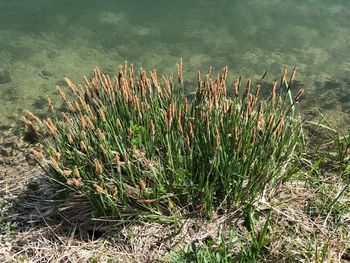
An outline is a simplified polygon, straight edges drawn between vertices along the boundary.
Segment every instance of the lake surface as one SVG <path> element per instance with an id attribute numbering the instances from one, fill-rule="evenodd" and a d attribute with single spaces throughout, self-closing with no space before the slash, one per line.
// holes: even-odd
<path id="1" fill-rule="evenodd" d="M 293 67 L 297 67 L 297 85 L 305 89 L 304 107 L 312 108 L 319 107 L 324 110 L 350 116 L 350 0 L 344 0 L 203 0 L 179 0 L 175 1 L 159 0 L 107 0 L 103 1 L 79 0 L 0 0 L 0 126 L 4 127 L 16 123 L 26 108 L 38 113 L 46 112 L 46 95 L 52 95 L 56 84 L 61 82 L 65 75 L 80 83 L 84 74 L 88 75 L 95 66 L 99 66 L 104 72 L 115 72 L 119 64 L 126 60 L 132 62 L 136 68 L 141 66 L 150 70 L 155 68 L 162 74 L 174 72 L 176 63 L 181 56 L 184 62 L 185 75 L 190 86 L 198 68 L 204 71 L 211 65 L 216 72 L 228 64 L 230 75 L 236 77 L 240 75 L 245 79 L 258 80 L 266 70 L 270 72 L 266 79 L 270 81 L 279 77 L 282 68 L 286 67 L 291 71 Z"/>

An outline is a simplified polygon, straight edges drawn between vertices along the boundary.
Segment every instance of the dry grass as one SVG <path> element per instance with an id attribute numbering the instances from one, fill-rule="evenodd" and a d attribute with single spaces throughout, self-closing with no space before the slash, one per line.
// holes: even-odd
<path id="1" fill-rule="evenodd" d="M 8 222 L 16 222 L 17 226 L 0 235 L 0 261 L 25 262 L 154 262 L 171 260 L 166 256 L 169 251 L 182 249 L 193 242 L 202 245 L 207 239 L 218 242 L 219 232 L 234 228 L 242 234 L 246 231 L 238 210 L 217 215 L 210 220 L 195 218 L 184 219 L 180 228 L 156 223 L 140 223 L 121 226 L 116 226 L 111 222 L 102 222 L 89 220 L 90 209 L 88 203 L 77 196 L 64 205 L 65 209 L 57 210 L 52 199 L 52 191 L 40 177 L 44 177 L 39 168 L 29 163 L 24 159 L 19 163 L 23 170 L 28 169 L 19 177 L 7 177 L 1 181 L 1 196 L 14 207 L 6 212 Z M 344 224 L 335 229 L 333 221 L 334 215 L 330 216 L 325 223 L 325 215 L 311 214 L 311 210 L 317 211 L 320 200 L 318 188 L 312 188 L 312 182 L 297 180 L 287 183 L 271 200 L 261 199 L 256 208 L 261 211 L 267 207 L 272 207 L 270 234 L 271 241 L 265 256 L 268 261 L 277 262 L 340 262 L 349 244 L 350 221 L 345 219 Z M 334 189 L 342 187 L 334 174 L 328 176 L 327 185 L 331 185 Z M 350 201 L 348 196 L 340 202 L 345 203 Z M 259 224 L 263 224 L 265 217 L 261 216 Z"/>

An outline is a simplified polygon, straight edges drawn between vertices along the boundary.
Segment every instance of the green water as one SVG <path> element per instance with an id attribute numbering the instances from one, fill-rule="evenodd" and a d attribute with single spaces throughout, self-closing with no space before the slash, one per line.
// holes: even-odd
<path id="1" fill-rule="evenodd" d="M 38 113 L 46 111 L 45 99 L 46 94 L 53 94 L 55 83 L 59 83 L 65 75 L 76 81 L 81 81 L 83 74 L 89 74 L 94 66 L 99 66 L 104 72 L 114 72 L 120 63 L 126 60 L 133 62 L 137 69 L 140 66 L 149 69 L 157 68 L 160 73 L 174 72 L 175 64 L 181 56 L 184 61 L 185 75 L 190 82 L 196 78 L 194 72 L 199 68 L 205 71 L 210 64 L 218 71 L 227 64 L 231 75 L 256 80 L 268 69 L 269 73 L 267 80 L 272 81 L 275 76 L 279 76 L 282 67 L 286 66 L 290 71 L 295 65 L 298 70 L 298 85 L 306 90 L 304 105 L 310 108 L 318 106 L 325 110 L 349 117 L 350 111 L 350 0 L 207 0 L 179 0 L 175 1 L 159 0 L 107 0 L 103 1 L 81 0 L 0 0 L 0 126 L 6 126 L 16 122 L 26 108 Z"/>

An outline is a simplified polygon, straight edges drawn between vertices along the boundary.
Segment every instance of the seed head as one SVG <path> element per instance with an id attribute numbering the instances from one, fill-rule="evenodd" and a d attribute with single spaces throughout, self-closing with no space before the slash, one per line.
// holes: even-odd
<path id="1" fill-rule="evenodd" d="M 80 178 L 79 179 L 75 178 L 71 179 L 69 179 L 66 181 L 67 185 L 75 187 L 80 187 L 84 185 L 84 184 Z"/>
<path id="2" fill-rule="evenodd" d="M 49 96 L 47 96 L 48 107 L 49 111 L 53 113 L 55 111 L 54 108 L 53 104 Z"/>
<path id="3" fill-rule="evenodd" d="M 40 117 L 38 117 L 31 112 L 30 111 L 26 111 L 27 114 L 36 122 L 40 124 L 42 124 L 41 120 L 38 118 Z"/>
<path id="4" fill-rule="evenodd" d="M 141 190 L 144 190 L 146 188 L 146 184 L 144 180 L 142 179 L 140 179 L 138 183 L 139 186 Z"/>
<path id="5" fill-rule="evenodd" d="M 183 71 L 182 73 L 183 67 L 182 62 L 182 58 L 180 58 L 180 60 L 177 64 L 177 70 L 178 82 L 181 83 L 182 83 L 183 75 Z"/>
<path id="6" fill-rule="evenodd" d="M 69 144 L 73 144 L 74 141 L 73 138 L 72 134 L 67 134 L 67 139 L 69 143 Z"/>
<path id="7" fill-rule="evenodd" d="M 115 160 L 115 165 L 118 167 L 120 167 L 121 163 L 120 161 L 120 157 L 118 152 L 116 152 L 115 155 L 114 162 Z"/>
<path id="8" fill-rule="evenodd" d="M 101 174 L 103 171 L 103 167 L 101 163 L 98 159 L 95 158 L 93 162 L 94 162 L 95 170 L 97 173 Z"/>
<path id="9" fill-rule="evenodd" d="M 189 133 L 188 131 L 190 137 L 192 138 L 193 136 L 193 129 L 192 124 L 189 120 L 188 127 L 189 131 L 188 129 Z"/>
<path id="10" fill-rule="evenodd" d="M 63 111 L 62 114 L 64 118 L 65 124 L 66 122 L 68 126 L 72 127 L 73 125 L 72 121 Z"/>
<path id="11" fill-rule="evenodd" d="M 289 89 L 293 83 L 295 79 L 296 70 L 295 67 L 294 68 L 291 75 L 288 85 Z"/>
<path id="12" fill-rule="evenodd" d="M 77 94 L 77 90 L 76 87 L 71 80 L 65 77 L 64 78 L 64 79 L 69 89 L 70 89 L 73 94 Z"/>
<path id="13" fill-rule="evenodd" d="M 251 81 L 249 78 L 246 85 L 245 93 L 244 91 L 244 97 L 247 98 L 249 97 L 250 91 Z"/>
<path id="14" fill-rule="evenodd" d="M 282 73 L 280 85 L 282 86 L 286 81 L 286 79 L 287 69 L 285 68 L 283 68 Z"/>
<path id="15" fill-rule="evenodd" d="M 151 118 L 150 123 L 150 131 L 152 136 L 156 135 L 155 134 L 155 128 L 153 120 Z"/>
<path id="16" fill-rule="evenodd" d="M 83 129 L 84 130 L 85 130 L 87 125 L 85 119 L 83 115 L 80 115 L 79 117 L 81 125 Z"/>
<path id="17" fill-rule="evenodd" d="M 86 151 L 87 151 L 87 147 L 84 141 L 80 141 L 80 145 L 81 149 L 85 150 Z"/>
<path id="18" fill-rule="evenodd" d="M 63 170 L 63 175 L 65 176 L 69 176 L 74 172 L 72 170 L 66 169 L 68 170 Z"/>
<path id="19" fill-rule="evenodd" d="M 62 90 L 58 85 L 56 85 L 56 89 L 58 92 L 62 100 L 66 102 L 66 98 L 65 94 Z"/>
<path id="20" fill-rule="evenodd" d="M 102 108 L 98 111 L 100 119 L 104 124 L 106 121 L 106 119 L 105 114 Z"/>
<path id="21" fill-rule="evenodd" d="M 71 102 L 70 101 L 66 101 L 66 106 L 69 111 L 74 113 L 76 110 L 73 106 Z"/>
<path id="22" fill-rule="evenodd" d="M 97 134 L 100 140 L 105 140 L 105 135 L 98 127 L 97 129 Z"/>
<path id="23" fill-rule="evenodd" d="M 39 159 L 40 160 L 44 158 L 44 154 L 40 151 L 37 151 L 33 149 L 31 151 L 35 158 Z"/>
<path id="24" fill-rule="evenodd" d="M 304 90 L 302 89 L 300 90 L 299 91 L 295 97 L 294 99 L 294 103 L 298 102 L 303 94 L 304 94 Z"/>
<path id="25" fill-rule="evenodd" d="M 185 97 L 184 102 L 184 107 L 183 111 L 184 109 L 184 114 L 187 114 L 188 110 L 188 102 L 187 97 Z"/>
<path id="26" fill-rule="evenodd" d="M 96 183 L 93 183 L 93 186 L 97 192 L 101 194 L 102 193 L 104 193 L 104 189 Z"/>
<path id="27" fill-rule="evenodd" d="M 53 151 L 53 155 L 56 161 L 60 161 L 61 155 L 62 154 L 54 149 Z"/>
<path id="28" fill-rule="evenodd" d="M 183 135 L 183 130 L 181 122 L 181 110 L 178 111 L 178 115 L 177 118 L 178 116 L 177 122 L 178 130 L 181 135 Z"/>
<path id="29" fill-rule="evenodd" d="M 170 125 L 169 127 L 169 125 L 168 112 L 164 110 L 163 111 L 163 116 L 166 130 L 169 130 Z"/>
<path id="30" fill-rule="evenodd" d="M 55 126 L 53 126 L 52 122 L 49 121 L 49 119 L 44 121 L 43 122 L 52 136 L 54 136 L 56 134 L 56 130 Z"/>

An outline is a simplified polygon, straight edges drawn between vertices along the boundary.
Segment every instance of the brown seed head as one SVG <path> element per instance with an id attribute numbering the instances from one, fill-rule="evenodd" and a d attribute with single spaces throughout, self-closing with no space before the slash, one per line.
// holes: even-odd
<path id="1" fill-rule="evenodd" d="M 101 109 L 98 111 L 100 119 L 104 124 L 106 122 L 105 111 L 104 113 L 103 109 Z"/>
<path id="2" fill-rule="evenodd" d="M 304 90 L 303 89 L 299 90 L 299 91 L 295 97 L 294 99 L 294 103 L 298 102 L 304 93 Z"/>
<path id="3" fill-rule="evenodd" d="M 44 158 L 44 154 L 40 151 L 37 151 L 33 149 L 31 151 L 35 158 L 39 159 L 40 160 Z"/>
<path id="4" fill-rule="evenodd" d="M 84 98 L 83 100 L 81 96 L 78 96 L 79 103 L 80 103 L 84 110 L 85 109 L 87 112 L 87 105 L 85 101 L 84 102 Z"/>
<path id="5" fill-rule="evenodd" d="M 61 98 L 64 102 L 66 102 L 66 98 L 65 94 L 62 90 L 58 85 L 56 85 L 56 89 L 58 92 Z"/>
<path id="6" fill-rule="evenodd" d="M 295 79 L 296 70 L 295 67 L 294 68 L 291 75 L 288 85 L 289 89 L 293 83 Z"/>
<path id="7" fill-rule="evenodd" d="M 259 97 L 261 88 L 261 85 L 257 85 L 256 87 L 255 94 L 254 95 L 256 101 Z"/>
<path id="8" fill-rule="evenodd" d="M 87 151 L 87 147 L 84 141 L 80 141 L 80 145 L 81 149 L 85 150 L 86 151 Z"/>
<path id="9" fill-rule="evenodd" d="M 126 152 L 123 156 L 123 160 L 125 163 L 126 164 L 130 163 L 129 162 L 129 158 Z"/>
<path id="10" fill-rule="evenodd" d="M 38 118 L 40 117 L 38 117 L 31 112 L 30 111 L 26 111 L 27 114 L 36 122 L 40 124 L 42 124 L 41 120 Z"/>
<path id="11" fill-rule="evenodd" d="M 79 116 L 81 127 L 82 125 L 83 130 L 85 130 L 87 125 L 85 119 L 83 115 L 81 115 Z"/>
<path id="12" fill-rule="evenodd" d="M 100 140 L 104 140 L 105 139 L 105 135 L 98 127 L 97 129 L 97 133 L 98 137 Z"/>
<path id="13" fill-rule="evenodd" d="M 141 190 L 144 190 L 146 188 L 146 184 L 144 180 L 142 179 L 140 179 L 138 183 L 139 186 Z"/>
<path id="14" fill-rule="evenodd" d="M 190 140 L 188 136 L 186 136 L 184 140 L 184 143 L 186 147 L 189 147 L 190 145 Z"/>
<path id="15" fill-rule="evenodd" d="M 188 110 L 188 102 L 187 97 L 185 97 L 184 102 L 184 114 L 187 114 Z"/>
<path id="16" fill-rule="evenodd" d="M 84 185 L 84 184 L 80 178 L 79 179 L 75 178 L 71 179 L 69 179 L 66 181 L 67 185 L 75 187 L 80 187 Z"/>
<path id="17" fill-rule="evenodd" d="M 168 116 L 169 118 L 169 122 L 171 122 L 174 117 L 174 104 L 175 103 L 171 102 L 169 108 L 169 112 Z"/>
<path id="18" fill-rule="evenodd" d="M 66 101 L 66 108 L 71 112 L 75 112 L 76 110 L 73 106 L 71 102 L 70 101 Z"/>
<path id="19" fill-rule="evenodd" d="M 235 141 L 239 140 L 238 139 L 238 128 L 236 127 L 234 127 L 234 131 L 233 132 Z"/>
<path id="20" fill-rule="evenodd" d="M 62 114 L 64 118 L 65 123 L 69 126 L 72 127 L 73 125 L 72 121 L 63 111 Z"/>
<path id="21" fill-rule="evenodd" d="M 182 83 L 183 75 L 183 67 L 182 58 L 180 58 L 180 60 L 177 64 L 177 70 L 178 82 L 181 83 Z"/>
<path id="22" fill-rule="evenodd" d="M 97 173 L 101 174 L 103 171 L 103 167 L 101 163 L 98 159 L 95 158 L 93 162 L 94 162 L 95 170 Z"/>
<path id="23" fill-rule="evenodd" d="M 189 131 L 189 135 L 192 139 L 193 135 L 193 129 L 192 124 L 189 120 L 188 127 Z"/>
<path id="24" fill-rule="evenodd" d="M 114 160 L 117 167 L 120 167 L 121 163 L 120 161 L 120 157 L 118 151 L 117 153 L 116 151 Z"/>
<path id="25" fill-rule="evenodd" d="M 257 130 L 255 126 L 253 129 L 253 131 L 250 142 L 253 143 L 255 142 L 256 138 L 256 130 Z"/>
<path id="26" fill-rule="evenodd" d="M 168 112 L 164 110 L 163 111 L 163 117 L 166 130 L 169 130 L 170 126 L 169 125 Z"/>
<path id="27" fill-rule="evenodd" d="M 278 100 L 278 104 L 277 105 L 279 109 L 281 109 L 283 105 L 283 100 L 281 96 L 279 94 Z"/>
<path id="28" fill-rule="evenodd" d="M 150 132 L 153 137 L 155 134 L 155 128 L 153 120 L 151 118 L 150 123 Z"/>
<path id="29" fill-rule="evenodd" d="M 284 127 L 284 120 L 285 119 L 281 118 L 278 123 L 276 129 L 276 138 L 280 138 L 281 135 Z"/>
<path id="30" fill-rule="evenodd" d="M 59 166 L 57 161 L 51 157 L 50 158 L 49 163 L 52 167 L 53 168 L 57 170 L 59 169 Z"/>
<path id="31" fill-rule="evenodd" d="M 48 107 L 49 111 L 53 113 L 54 111 L 54 107 L 52 102 L 49 96 L 47 96 Z"/>
<path id="32" fill-rule="evenodd" d="M 104 189 L 96 183 L 93 183 L 93 186 L 97 192 L 101 194 L 102 193 L 104 193 Z"/>
<path id="33" fill-rule="evenodd" d="M 64 81 L 65 81 L 68 87 L 73 94 L 77 94 L 77 90 L 76 87 L 71 80 L 65 77 L 64 76 Z"/>
<path id="34" fill-rule="evenodd" d="M 239 89 L 239 79 L 235 79 L 234 82 L 234 92 L 236 97 L 238 97 Z"/>
<path id="35" fill-rule="evenodd" d="M 72 170 L 66 169 L 64 170 L 63 171 L 63 175 L 65 176 L 69 176 L 74 172 Z"/>
<path id="36" fill-rule="evenodd" d="M 280 85 L 282 86 L 286 81 L 286 79 L 287 69 L 285 68 L 283 68 L 282 73 Z"/>
<path id="37" fill-rule="evenodd" d="M 90 118 L 86 115 L 84 116 L 86 121 L 91 129 L 94 130 L 95 128 L 94 124 L 93 123 Z"/>
<path id="38" fill-rule="evenodd" d="M 266 127 L 267 128 L 269 128 L 271 126 L 274 116 L 271 112 L 267 122 Z"/>
<path id="39" fill-rule="evenodd" d="M 53 151 L 53 155 L 56 161 L 60 161 L 61 155 L 62 154 L 54 149 Z"/>
<path id="40" fill-rule="evenodd" d="M 81 109 L 78 103 L 76 102 L 78 101 L 74 101 L 74 107 L 77 112 L 81 113 Z"/>
<path id="41" fill-rule="evenodd" d="M 67 134 L 67 139 L 69 143 L 69 144 L 73 144 L 74 141 L 73 138 L 72 134 Z"/>
<path id="42" fill-rule="evenodd" d="M 249 78 L 246 85 L 245 93 L 244 91 L 244 97 L 247 98 L 249 97 L 251 84 L 251 80 Z"/>
<path id="43" fill-rule="evenodd" d="M 53 136 L 56 134 L 56 130 L 55 126 L 51 125 L 51 123 L 47 120 L 43 121 L 43 122 L 47 128 L 50 134 Z"/>

